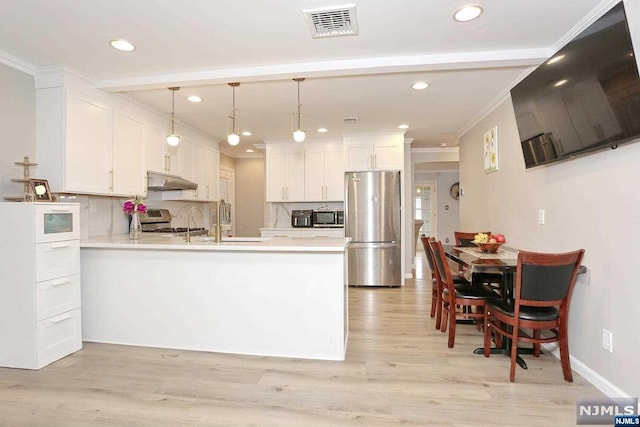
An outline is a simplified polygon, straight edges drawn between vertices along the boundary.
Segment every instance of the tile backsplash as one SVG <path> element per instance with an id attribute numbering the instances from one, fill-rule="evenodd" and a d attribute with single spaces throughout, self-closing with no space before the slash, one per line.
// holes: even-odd
<path id="1" fill-rule="evenodd" d="M 127 234 L 129 229 L 129 217 L 122 210 L 122 204 L 129 198 L 80 195 L 67 195 L 62 197 L 61 201 L 80 203 L 81 239 L 97 236 Z M 146 208 L 161 208 L 168 209 L 172 216 L 172 227 L 187 227 L 189 216 L 192 212 L 192 227 L 210 228 L 209 219 L 210 203 L 194 202 L 145 200 Z"/>

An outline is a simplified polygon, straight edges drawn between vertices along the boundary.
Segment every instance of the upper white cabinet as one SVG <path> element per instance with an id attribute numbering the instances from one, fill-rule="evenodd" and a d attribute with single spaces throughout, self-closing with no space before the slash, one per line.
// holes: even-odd
<path id="1" fill-rule="evenodd" d="M 37 123 L 36 129 L 38 142 L 36 147 L 40 173 L 49 180 L 51 190 L 85 194 L 115 195 L 130 196 L 134 194 L 142 195 L 146 193 L 146 171 L 144 151 L 144 122 L 130 114 L 118 110 L 114 111 L 113 107 L 65 88 L 50 88 L 38 89 L 36 93 Z"/>
<path id="2" fill-rule="evenodd" d="M 404 166 L 404 136 L 401 132 L 392 134 L 385 134 L 349 136 L 344 137 L 344 165 L 346 171 L 387 170 L 402 170 Z"/>
<path id="3" fill-rule="evenodd" d="M 267 145 L 266 150 L 266 202 L 282 202 L 305 201 L 305 192 L 304 182 L 305 176 L 304 168 L 305 168 L 303 145 L 276 144 L 278 145 Z"/>
<path id="4" fill-rule="evenodd" d="M 146 194 L 146 166 L 144 136 L 144 122 L 137 118 L 124 112 L 116 110 L 114 113 L 113 130 L 113 166 L 112 189 L 114 194 L 133 195 L 141 195 Z"/>
<path id="5" fill-rule="evenodd" d="M 181 171 L 180 166 L 180 145 L 176 146 L 171 146 L 166 143 L 166 131 L 148 123 L 145 127 L 145 137 L 146 155 L 147 169 L 152 171 L 166 173 L 176 175 L 180 175 Z"/>
<path id="6" fill-rule="evenodd" d="M 206 200 L 214 201 L 219 199 L 220 160 L 219 151 L 207 146 L 203 146 L 203 163 L 204 177 L 202 190 L 197 192 Z"/>
<path id="7" fill-rule="evenodd" d="M 64 191 L 84 193 L 97 193 L 108 194 L 112 192 L 112 169 L 113 155 L 112 150 L 113 112 L 111 108 L 92 99 L 86 98 L 72 92 L 62 93 L 53 93 L 49 92 L 46 101 L 57 102 L 56 95 L 60 96 L 63 103 L 61 110 L 66 120 L 61 124 L 65 125 L 59 135 L 51 135 L 52 146 L 46 147 L 37 147 L 47 150 L 56 148 L 62 155 L 65 168 L 58 171 L 54 176 L 62 175 L 62 181 L 52 187 L 52 191 Z M 38 153 L 38 162 L 46 165 L 48 155 L 44 157 Z"/>
<path id="8" fill-rule="evenodd" d="M 315 144 L 305 149 L 305 201 L 344 201 L 344 183 L 343 148 L 342 144 Z"/>

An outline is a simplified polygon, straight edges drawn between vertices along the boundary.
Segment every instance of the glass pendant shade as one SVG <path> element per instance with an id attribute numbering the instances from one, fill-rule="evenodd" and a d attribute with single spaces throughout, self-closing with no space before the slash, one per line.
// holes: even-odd
<path id="1" fill-rule="evenodd" d="M 293 137 L 296 142 L 303 142 L 305 139 L 306 134 L 304 130 L 299 129 L 293 132 Z"/>
<path id="2" fill-rule="evenodd" d="M 171 134 L 166 137 L 166 141 L 168 145 L 172 146 L 176 146 L 179 144 L 180 140 L 180 136 L 173 134 Z"/>
<path id="3" fill-rule="evenodd" d="M 170 121 L 170 133 L 166 137 L 166 141 L 168 145 L 173 146 L 177 146 L 180 141 L 180 136 L 176 134 L 174 130 L 175 116 L 175 91 L 179 90 L 179 87 L 173 87 L 168 89 L 172 91 L 172 107 Z"/>
<path id="4" fill-rule="evenodd" d="M 239 135 L 234 133 L 230 133 L 227 138 L 229 144 L 233 146 L 235 146 L 239 144 L 240 139 Z"/>

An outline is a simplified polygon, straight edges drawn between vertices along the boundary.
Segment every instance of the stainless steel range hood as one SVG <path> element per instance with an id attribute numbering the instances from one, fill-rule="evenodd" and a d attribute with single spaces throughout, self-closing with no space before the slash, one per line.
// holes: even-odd
<path id="1" fill-rule="evenodd" d="M 166 174 L 152 171 L 148 171 L 148 184 L 147 186 L 148 190 L 159 191 L 182 190 L 197 190 L 198 184 L 176 175 Z"/>

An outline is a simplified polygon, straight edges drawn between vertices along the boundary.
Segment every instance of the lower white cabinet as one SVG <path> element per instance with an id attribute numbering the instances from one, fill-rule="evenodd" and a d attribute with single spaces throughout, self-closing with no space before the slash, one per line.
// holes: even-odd
<path id="1" fill-rule="evenodd" d="M 0 366 L 29 369 L 39 369 L 82 348 L 81 325 L 81 300 L 79 234 L 78 225 L 79 205 L 63 203 L 0 203 L 0 220 L 9 225 L 0 242 L 0 256 L 5 267 L 0 270 Z M 54 240 L 57 234 L 60 240 Z"/>
<path id="2" fill-rule="evenodd" d="M 271 229 L 261 229 L 261 237 L 301 237 L 311 238 L 334 237 L 345 237 L 344 228 L 275 228 Z"/>

